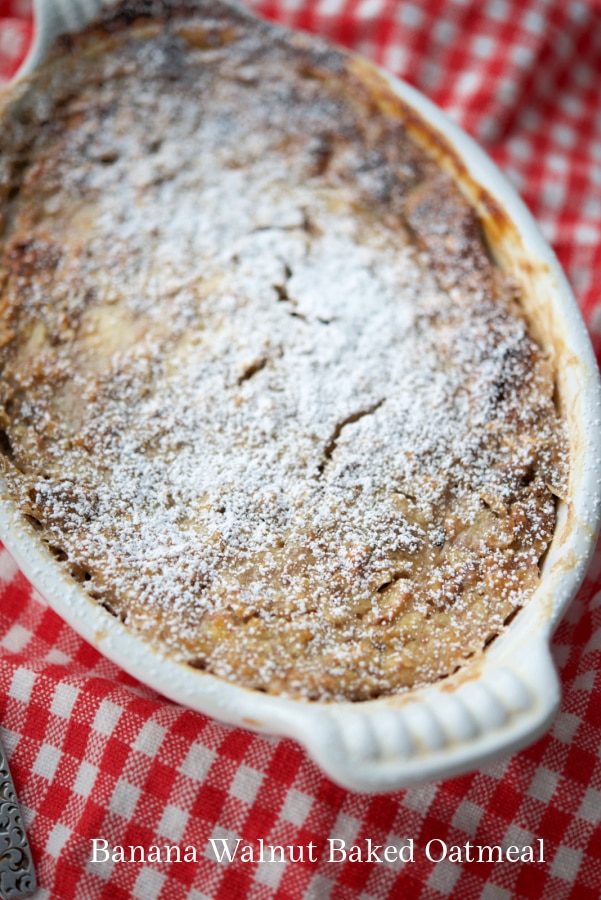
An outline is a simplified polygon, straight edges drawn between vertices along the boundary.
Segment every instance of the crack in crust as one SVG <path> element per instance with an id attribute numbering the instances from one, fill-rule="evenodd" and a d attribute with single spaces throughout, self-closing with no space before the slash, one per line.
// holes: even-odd
<path id="1" fill-rule="evenodd" d="M 318 467 L 319 474 L 322 475 L 328 462 L 332 457 L 336 448 L 339 438 L 344 428 L 351 424 L 355 423 L 366 416 L 373 415 L 386 401 L 382 399 L 366 409 L 359 410 L 348 415 L 341 421 L 337 423 L 331 436 L 324 449 L 323 456 L 323 460 Z"/>

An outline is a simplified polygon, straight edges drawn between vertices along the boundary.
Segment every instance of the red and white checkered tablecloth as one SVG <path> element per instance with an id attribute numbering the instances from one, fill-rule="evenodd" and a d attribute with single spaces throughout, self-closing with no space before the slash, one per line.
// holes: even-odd
<path id="1" fill-rule="evenodd" d="M 525 751 L 458 778 L 377 797 L 348 792 L 330 783 L 292 740 L 263 737 L 226 726 L 168 702 L 132 679 L 79 638 L 30 588 L 5 551 L 0 551 L 0 730 L 15 779 L 38 872 L 37 900 L 131 900 L 245 900 L 380 900 L 396 898 L 510 900 L 514 898 L 597 900 L 601 895 L 601 551 L 597 554 L 585 583 L 554 636 L 554 652 L 564 690 L 561 710 L 549 733 Z M 289 25 L 319 33 L 363 53 L 423 90 L 482 143 L 523 195 L 558 254 L 576 292 L 597 349 L 601 353 L 601 0 L 246 0 L 257 13 Z M 30 0 L 0 0 L 0 77 L 8 79 L 25 52 L 31 35 Z M 429 860 L 424 850 L 430 840 L 449 846 L 538 845 L 543 840 L 544 862 L 466 862 Z M 293 862 L 218 862 L 210 850 L 210 838 L 314 848 L 315 861 Z M 196 860 L 145 862 L 92 862 L 92 837 L 123 846 L 196 848 Z M 358 844 L 392 845 L 413 839 L 413 862 L 328 861 L 327 838 Z"/>

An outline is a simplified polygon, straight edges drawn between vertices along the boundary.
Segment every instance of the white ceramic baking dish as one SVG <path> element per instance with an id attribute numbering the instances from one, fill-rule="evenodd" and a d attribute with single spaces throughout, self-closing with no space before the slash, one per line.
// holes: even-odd
<path id="1" fill-rule="evenodd" d="M 551 352 L 556 364 L 558 402 L 568 421 L 572 459 L 568 501 L 559 503 L 557 529 L 544 563 L 542 582 L 526 608 L 480 658 L 450 678 L 404 694 L 362 703 L 307 703 L 254 692 L 163 657 L 98 605 L 62 570 L 4 494 L 0 502 L 0 537 L 21 568 L 54 609 L 88 641 L 134 676 L 175 701 L 233 724 L 297 739 L 332 779 L 353 790 L 388 791 L 419 781 L 449 777 L 530 743 L 548 727 L 558 706 L 560 691 L 549 648 L 552 631 L 579 587 L 596 540 L 600 514 L 601 449 L 601 395 L 597 367 L 580 313 L 565 277 L 527 209 L 502 174 L 475 143 L 415 89 L 386 75 L 399 101 L 399 110 L 416 136 L 455 176 L 477 207 L 490 242 L 503 265 L 520 280 L 538 339 Z M 43 58 L 51 38 L 61 31 L 84 24 L 104 5 L 101 0 L 36 0 L 37 28 L 35 44 L 19 77 L 34 69 Z M 382 77 L 372 67 L 357 60 L 365 77 Z"/>

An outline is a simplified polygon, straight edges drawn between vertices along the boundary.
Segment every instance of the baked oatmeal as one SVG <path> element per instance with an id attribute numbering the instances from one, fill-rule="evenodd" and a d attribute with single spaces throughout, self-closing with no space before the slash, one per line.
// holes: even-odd
<path id="1" fill-rule="evenodd" d="M 0 402 L 3 472 L 10 493 L 56 558 L 95 600 L 163 652 L 200 669 L 259 691 L 313 700 L 364 700 L 440 679 L 475 657 L 532 595 L 555 524 L 555 498 L 565 491 L 568 453 L 556 406 L 552 361 L 531 335 L 517 286 L 495 263 L 474 211 L 450 177 L 411 137 L 383 79 L 365 79 L 356 60 L 318 40 L 270 26 L 226 3 L 124 3 L 85 31 L 62 39 L 52 57 L 6 105 L 0 128 L 2 211 Z"/>

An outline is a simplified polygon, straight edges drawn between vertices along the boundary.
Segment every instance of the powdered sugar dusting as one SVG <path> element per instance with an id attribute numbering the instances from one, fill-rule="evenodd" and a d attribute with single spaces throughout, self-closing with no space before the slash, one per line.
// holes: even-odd
<path id="1" fill-rule="evenodd" d="M 254 688 L 314 699 L 363 699 L 442 676 L 480 649 L 537 585 L 538 563 L 553 533 L 555 492 L 562 490 L 562 433 L 552 403 L 553 384 L 544 356 L 530 337 L 510 284 L 491 268 L 479 282 L 442 288 L 434 259 L 405 227 L 400 199 L 432 176 L 431 163 L 416 164 L 410 147 L 405 168 L 394 162 L 398 145 L 382 143 L 389 125 L 364 120 L 333 54 L 331 82 L 316 85 L 297 46 L 284 77 L 277 43 L 247 75 L 256 49 L 252 30 L 234 45 L 200 56 L 173 27 L 160 35 L 114 48 L 106 57 L 87 61 L 84 87 L 72 84 L 59 106 L 64 125 L 37 139 L 5 247 L 11 314 L 20 334 L 6 352 L 3 388 L 7 431 L 17 468 L 10 475 L 15 490 L 59 556 L 93 596 L 177 657 Z M 49 80 L 49 93 L 63 91 L 61 70 Z M 177 78 L 170 70 L 177 49 Z"/>

